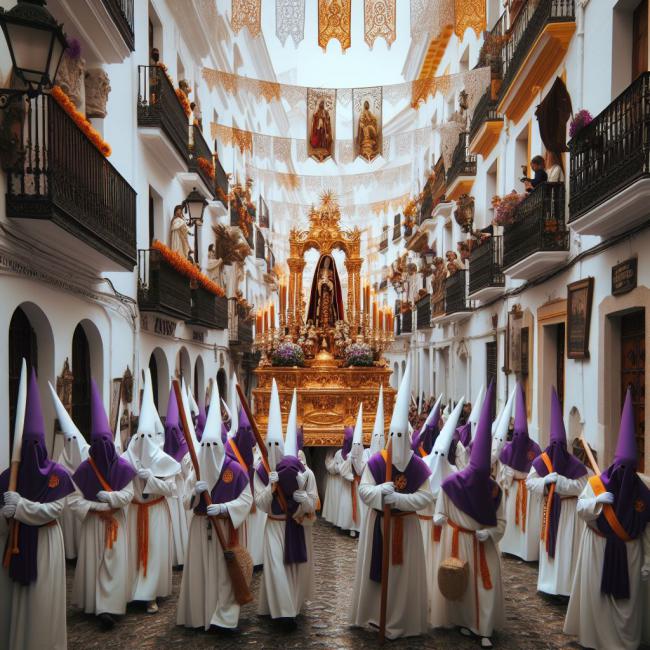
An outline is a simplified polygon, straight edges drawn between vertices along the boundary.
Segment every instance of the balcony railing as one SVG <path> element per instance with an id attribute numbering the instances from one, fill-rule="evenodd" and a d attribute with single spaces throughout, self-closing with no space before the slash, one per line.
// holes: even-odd
<path id="1" fill-rule="evenodd" d="M 458 178 L 462 176 L 472 176 L 476 175 L 476 156 L 469 152 L 469 132 L 464 132 L 459 135 L 459 140 L 454 150 L 452 157 L 452 162 L 450 168 L 447 173 L 446 182 L 448 188 Z"/>
<path id="2" fill-rule="evenodd" d="M 216 175 L 211 177 L 205 166 L 213 166 L 213 155 L 208 144 L 203 136 L 201 129 L 196 125 L 190 125 L 190 141 L 188 144 L 188 153 L 189 159 L 188 168 L 190 172 L 197 173 L 213 194 L 216 195 L 216 187 L 215 189 Z"/>
<path id="3" fill-rule="evenodd" d="M 571 22 L 575 20 L 575 0 L 527 0 L 521 8 L 509 30 L 509 38 L 502 50 L 502 75 L 503 81 L 500 91 L 500 97 L 503 97 L 526 58 L 532 46 L 547 24 L 559 22 Z"/>
<path id="4" fill-rule="evenodd" d="M 504 120 L 498 113 L 496 109 L 498 103 L 497 100 L 492 98 L 492 90 L 489 86 L 486 91 L 475 107 L 470 125 L 469 134 L 469 142 L 473 140 L 486 122 L 500 122 Z"/>
<path id="5" fill-rule="evenodd" d="M 223 167 L 217 155 L 214 156 L 215 178 L 215 196 L 222 203 L 225 208 L 228 208 L 228 201 L 227 199 L 229 191 L 229 185 L 228 176 Z"/>
<path id="6" fill-rule="evenodd" d="M 7 163 L 8 181 L 6 200 L 7 216 L 11 218 L 48 220 L 130 271 L 136 263 L 136 193 L 130 185 L 88 139 L 50 95 L 41 95 L 27 101 L 25 114 L 21 113 L 14 124 L 20 129 L 20 144 L 14 151 L 13 160 Z M 11 113 L 8 108 L 5 112 L 5 127 L 9 126 Z"/>
<path id="7" fill-rule="evenodd" d="M 189 280 L 165 262 L 160 252 L 154 249 L 144 249 L 138 251 L 138 303 L 140 311 L 150 311 L 159 313 L 184 320 L 190 320 L 192 316 L 192 294 Z"/>
<path id="8" fill-rule="evenodd" d="M 244 311 L 235 298 L 228 300 L 228 319 L 229 339 L 230 345 L 247 347 L 253 344 L 253 328 L 251 319 L 247 317 Z"/>
<path id="9" fill-rule="evenodd" d="M 256 259 L 265 260 L 265 241 L 263 233 L 259 230 L 257 230 L 255 240 L 255 251 Z"/>
<path id="10" fill-rule="evenodd" d="M 401 225 L 400 223 L 393 225 L 392 240 L 396 241 L 400 239 L 402 233 L 401 232 Z"/>
<path id="11" fill-rule="evenodd" d="M 469 275 L 467 269 L 462 269 L 445 279 L 445 314 L 448 315 L 461 312 L 470 311 L 472 308 L 472 304 L 468 297 Z"/>
<path id="12" fill-rule="evenodd" d="M 445 201 L 445 195 L 447 183 L 443 159 L 440 157 L 436 163 L 433 170 L 434 174 L 433 180 L 428 180 L 425 189 L 425 196 L 418 217 L 418 225 L 420 225 L 427 219 L 431 217 L 433 211 L 438 204 Z"/>
<path id="13" fill-rule="evenodd" d="M 503 256 L 503 241 L 501 236 L 492 236 L 481 245 L 474 248 L 470 254 L 469 263 L 470 278 L 469 287 L 470 295 L 482 290 L 491 287 L 503 287 L 505 284 L 505 279 L 502 268 Z"/>
<path id="14" fill-rule="evenodd" d="M 563 183 L 543 183 L 536 188 L 518 207 L 516 211 L 515 222 L 504 227 L 503 254 L 503 265 L 505 269 L 535 253 L 551 251 L 558 252 L 568 250 L 568 231 L 565 224 L 565 188 Z"/>
<path id="15" fill-rule="evenodd" d="M 134 0 L 103 0 L 103 4 L 117 27 L 125 43 L 131 52 L 135 50 L 134 33 Z"/>
<path id="16" fill-rule="evenodd" d="M 176 91 L 162 68 L 155 66 L 139 66 L 139 85 L 137 110 L 138 126 L 145 127 L 156 127 L 162 130 L 184 160 L 189 163 L 188 140 L 188 118 L 177 96 Z"/>
<path id="17" fill-rule="evenodd" d="M 431 298 L 429 294 L 419 299 L 416 304 L 416 321 L 418 330 L 430 328 L 431 326 Z"/>
<path id="18" fill-rule="evenodd" d="M 217 296 L 201 287 L 191 290 L 191 317 L 188 322 L 194 324 L 213 329 L 226 329 L 228 326 L 228 302 L 226 298 L 221 296 Z"/>
<path id="19" fill-rule="evenodd" d="M 570 222 L 641 178 L 650 176 L 650 72 L 644 72 L 586 127 L 582 129 L 570 143 L 570 199 L 569 204 Z"/>

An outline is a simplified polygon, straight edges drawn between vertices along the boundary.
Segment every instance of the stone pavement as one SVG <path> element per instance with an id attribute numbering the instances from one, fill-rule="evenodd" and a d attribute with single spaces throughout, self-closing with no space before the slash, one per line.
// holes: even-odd
<path id="1" fill-rule="evenodd" d="M 288 633 L 280 632 L 269 619 L 256 617 L 256 602 L 243 608 L 240 620 L 241 635 L 225 635 L 183 629 L 176 626 L 176 604 L 182 574 L 175 571 L 173 596 L 161 602 L 158 615 L 147 615 L 141 604 L 129 606 L 127 614 L 111 632 L 101 632 L 93 619 L 68 605 L 68 640 L 70 649 L 111 648 L 239 648 L 318 648 L 322 649 L 377 648 L 377 634 L 367 630 L 351 629 L 347 622 L 353 588 L 357 542 L 320 520 L 314 530 L 315 562 L 315 598 L 306 608 L 295 631 Z M 494 636 L 495 647 L 511 650 L 580 648 L 577 644 L 561 633 L 566 606 L 536 594 L 537 565 L 524 563 L 512 558 L 504 558 L 503 567 L 507 620 L 505 628 Z M 409 648 L 479 648 L 480 644 L 474 639 L 466 639 L 455 630 L 433 632 L 426 637 L 388 643 L 389 650 Z M 68 601 L 74 568 L 70 565 L 68 572 Z M 255 594 L 259 588 L 259 575 L 255 574 L 253 586 Z"/>

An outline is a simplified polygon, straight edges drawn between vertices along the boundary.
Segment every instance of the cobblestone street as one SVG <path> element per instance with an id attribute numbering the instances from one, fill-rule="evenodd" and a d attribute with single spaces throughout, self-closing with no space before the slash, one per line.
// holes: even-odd
<path id="1" fill-rule="evenodd" d="M 161 603 L 158 615 L 147 615 L 140 604 L 130 606 L 126 617 L 110 632 L 101 632 L 94 620 L 68 606 L 68 640 L 70 648 L 206 648 L 210 647 L 229 648 L 255 647 L 260 648 L 376 648 L 378 635 L 370 630 L 351 629 L 347 621 L 353 586 L 357 543 L 320 520 L 315 529 L 316 590 L 314 599 L 300 618 L 297 630 L 290 633 L 281 632 L 267 619 L 256 617 L 256 603 L 244 607 L 240 621 L 241 634 L 230 636 L 186 630 L 175 625 L 177 595 L 180 587 L 181 572 L 174 572 L 174 595 Z M 495 646 L 506 649 L 555 649 L 580 647 L 561 633 L 565 607 L 536 593 L 536 565 L 529 565 L 511 558 L 505 558 L 504 569 L 507 620 L 506 628 L 494 636 Z M 480 648 L 476 640 L 463 638 L 457 631 L 438 631 L 426 637 L 390 643 L 390 648 Z M 69 565 L 68 580 L 68 600 L 74 570 Z M 253 587 L 256 594 L 259 587 L 259 575 L 255 575 Z"/>

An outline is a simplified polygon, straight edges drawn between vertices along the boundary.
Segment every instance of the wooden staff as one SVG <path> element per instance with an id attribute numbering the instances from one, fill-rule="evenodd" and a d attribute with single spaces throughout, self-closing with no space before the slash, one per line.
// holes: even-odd
<path id="1" fill-rule="evenodd" d="M 258 445 L 264 467 L 270 477 L 270 466 L 268 460 L 268 451 L 259 431 L 245 395 L 240 385 L 236 383 L 236 389 L 243 409 L 247 416 Z M 276 491 L 280 505 L 286 515 L 288 507 L 286 498 L 278 482 L 276 485 Z"/>
<path id="2" fill-rule="evenodd" d="M 381 591 L 380 606 L 380 623 L 379 627 L 380 641 L 383 643 L 385 639 L 387 607 L 390 552 L 391 506 L 386 504 L 383 506 L 383 534 L 382 557 Z M 392 482 L 392 442 L 390 439 L 387 446 L 386 469 L 386 482 Z"/>
<path id="3" fill-rule="evenodd" d="M 600 475 L 600 470 L 597 462 L 594 456 L 588 443 L 584 437 L 584 434 L 581 434 L 579 439 L 585 451 L 588 460 L 593 470 L 596 475 Z"/>
<path id="4" fill-rule="evenodd" d="M 224 557 L 231 582 L 236 602 L 240 605 L 245 605 L 253 600 L 244 571 L 236 554 L 227 547 L 226 541 L 219 525 L 217 517 L 209 516 L 208 518 L 216 534 L 223 551 Z M 197 481 L 201 480 L 198 461 L 192 437 L 189 433 L 189 428 L 182 399 L 181 389 L 178 380 L 174 379 L 173 385 L 185 438 Z M 207 507 L 212 504 L 211 496 L 208 490 L 201 495 Z M 220 407 L 216 403 L 216 408 Z"/>

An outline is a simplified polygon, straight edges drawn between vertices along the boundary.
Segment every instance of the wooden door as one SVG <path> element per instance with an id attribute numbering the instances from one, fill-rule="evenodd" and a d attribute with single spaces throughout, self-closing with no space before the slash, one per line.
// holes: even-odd
<path id="1" fill-rule="evenodd" d="M 644 472 L 645 432 L 645 309 L 640 309 L 625 315 L 621 319 L 621 403 L 623 405 L 628 386 L 632 388 L 632 394 L 635 416 L 638 459 L 638 471 Z"/>
<path id="2" fill-rule="evenodd" d="M 632 46 L 632 80 L 634 80 L 642 73 L 648 70 L 648 0 L 642 0 L 633 13 Z"/>
<path id="3" fill-rule="evenodd" d="M 91 419 L 91 392 L 90 388 L 91 376 L 89 343 L 82 325 L 77 325 L 73 335 L 72 354 L 72 372 L 74 377 L 72 387 L 72 419 L 86 439 L 90 439 Z"/>

